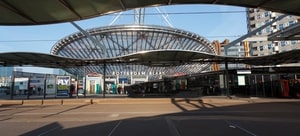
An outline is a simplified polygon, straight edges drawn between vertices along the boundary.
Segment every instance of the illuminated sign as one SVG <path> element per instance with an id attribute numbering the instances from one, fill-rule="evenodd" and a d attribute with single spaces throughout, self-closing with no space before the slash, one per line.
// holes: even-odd
<path id="1" fill-rule="evenodd" d="M 29 78 L 15 78 L 14 81 L 15 79 L 14 83 L 15 81 L 15 87 L 17 88 L 18 86 L 18 89 L 23 90 L 27 90 L 28 88 L 28 82 Z"/>
<path id="2" fill-rule="evenodd" d="M 246 84 L 245 80 L 245 76 L 241 75 L 239 75 L 238 78 L 238 85 L 241 86 L 245 86 Z"/>
<path id="3" fill-rule="evenodd" d="M 68 76 L 57 76 L 57 84 L 60 85 L 70 85 L 70 77 Z"/>
<path id="4" fill-rule="evenodd" d="M 57 91 L 56 95 L 59 96 L 67 96 L 69 95 L 70 85 L 70 76 L 57 76 L 57 81 L 56 79 L 57 83 Z"/>
<path id="5" fill-rule="evenodd" d="M 237 70 L 237 74 L 251 74 L 251 70 Z"/>

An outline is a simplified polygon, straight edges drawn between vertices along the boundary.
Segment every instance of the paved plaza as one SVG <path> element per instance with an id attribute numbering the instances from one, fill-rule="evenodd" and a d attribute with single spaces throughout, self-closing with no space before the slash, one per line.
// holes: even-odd
<path id="1" fill-rule="evenodd" d="M 126 135 L 139 136 L 170 136 L 231 135 L 235 136 L 278 135 L 290 135 L 288 136 L 298 135 L 300 127 L 300 101 L 297 99 L 276 99 L 254 98 L 236 98 L 229 99 L 225 97 L 204 97 L 200 98 L 123 98 L 73 99 L 62 104 L 54 102 L 60 100 L 52 100 L 52 103 L 46 102 L 42 105 L 38 103 L 31 102 L 23 103 L 23 105 L 17 104 L 10 104 L 2 102 L 0 109 L 0 125 L 1 135 L 10 136 L 20 135 L 27 136 L 37 135 L 40 136 L 50 136 L 65 135 L 80 136 L 85 135 L 94 136 L 122 136 Z"/>

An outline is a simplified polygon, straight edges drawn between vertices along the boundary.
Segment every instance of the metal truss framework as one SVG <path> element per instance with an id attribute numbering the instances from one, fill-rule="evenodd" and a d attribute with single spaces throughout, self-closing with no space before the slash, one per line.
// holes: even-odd
<path id="1" fill-rule="evenodd" d="M 121 25 L 119 26 L 113 26 L 97 28 L 86 30 L 92 38 L 97 40 L 99 44 L 97 45 L 81 32 L 72 34 L 58 41 L 51 49 L 51 54 L 78 59 L 98 59 L 119 57 L 145 51 L 159 50 L 178 49 L 188 51 L 197 51 L 216 55 L 216 51 L 215 49 L 208 40 L 194 33 L 188 32 L 183 30 L 160 26 L 132 25 Z M 189 64 L 182 62 L 183 64 L 169 67 L 155 66 L 149 66 L 133 64 L 107 64 L 106 75 L 113 75 L 113 73 L 119 72 L 123 73 L 138 72 L 152 73 L 161 72 L 166 76 L 171 76 L 179 73 L 188 74 L 198 73 L 209 68 L 210 64 L 197 63 Z M 87 72 L 92 72 L 103 73 L 103 65 L 91 65 L 84 68 L 70 68 L 64 69 L 73 74 Z M 159 75 L 153 74 L 148 80 L 157 79 Z M 105 54 L 99 45 L 103 45 L 106 49 Z"/>

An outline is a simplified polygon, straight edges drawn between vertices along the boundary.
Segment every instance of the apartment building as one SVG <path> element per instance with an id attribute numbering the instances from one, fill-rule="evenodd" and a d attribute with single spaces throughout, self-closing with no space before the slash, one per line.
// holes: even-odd
<path id="1" fill-rule="evenodd" d="M 291 50 L 295 49 L 300 48 L 300 41 L 298 40 L 291 40 L 287 41 L 259 41 L 251 42 L 251 56 L 258 56 L 269 55 L 277 53 Z M 258 9 L 249 8 L 247 14 L 248 32 L 250 32 L 262 26 L 283 14 L 275 12 Z M 268 26 L 251 37 L 256 37 L 267 36 L 273 33 L 284 29 L 294 24 L 299 23 L 298 21 L 300 17 L 298 16 L 287 15 L 287 16 L 269 26 Z"/>

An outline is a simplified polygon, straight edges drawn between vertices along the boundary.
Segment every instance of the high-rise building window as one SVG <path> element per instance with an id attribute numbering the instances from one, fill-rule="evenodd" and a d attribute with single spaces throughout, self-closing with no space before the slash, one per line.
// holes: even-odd
<path id="1" fill-rule="evenodd" d="M 262 31 L 260 31 L 255 34 L 257 35 L 262 35 Z"/>
<path id="2" fill-rule="evenodd" d="M 286 42 L 284 41 L 282 41 L 280 42 L 281 46 L 282 47 L 286 46 Z"/>
<path id="3" fill-rule="evenodd" d="M 260 50 L 261 51 L 263 51 L 263 45 L 259 46 Z"/>
<path id="4" fill-rule="evenodd" d="M 291 21 L 289 21 L 289 25 L 291 25 L 297 23 L 293 20 Z"/>
<path id="5" fill-rule="evenodd" d="M 257 47 L 252 47 L 253 52 L 254 51 L 257 51 L 258 50 Z"/>
<path id="6" fill-rule="evenodd" d="M 261 27 L 260 26 L 260 23 L 256 23 L 255 26 L 257 28 Z"/>
<path id="7" fill-rule="evenodd" d="M 263 22 L 267 23 L 271 20 L 267 19 Z"/>
<path id="8" fill-rule="evenodd" d="M 269 17 L 270 13 L 270 11 L 267 11 L 264 13 L 265 17 Z"/>
<path id="9" fill-rule="evenodd" d="M 266 29 L 266 33 L 270 33 L 271 31 L 271 27 L 267 27 Z"/>
<path id="10" fill-rule="evenodd" d="M 268 44 L 268 48 L 269 50 L 272 49 L 272 44 Z"/>
<path id="11" fill-rule="evenodd" d="M 266 55 L 271 53 L 278 52 L 282 52 L 282 50 L 287 50 L 296 49 L 300 48 L 300 40 L 289 40 L 291 41 L 286 41 L 268 42 L 264 42 L 258 41 L 252 42 L 251 55 L 254 56 Z M 251 17 L 248 23 L 249 24 L 251 25 L 248 29 L 249 32 L 255 30 L 255 28 L 258 28 L 269 22 L 273 19 L 283 14 L 279 13 L 278 13 L 270 11 L 266 11 L 262 9 L 253 9 L 249 8 L 253 11 L 249 13 L 249 17 Z M 288 27 L 297 23 L 299 17 L 291 15 L 288 15 L 288 16 L 281 20 L 276 22 L 260 31 L 255 33 L 255 36 L 259 36 L 271 34 L 273 32 L 280 31 Z"/>
<path id="12" fill-rule="evenodd" d="M 279 25 L 279 30 L 282 30 L 284 28 L 284 24 L 279 24 L 278 27 Z"/>
<path id="13" fill-rule="evenodd" d="M 256 19 L 260 19 L 261 17 L 260 13 L 259 15 L 258 13 L 256 16 Z"/>

